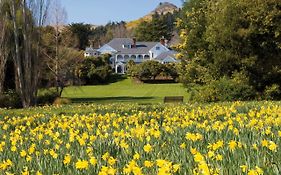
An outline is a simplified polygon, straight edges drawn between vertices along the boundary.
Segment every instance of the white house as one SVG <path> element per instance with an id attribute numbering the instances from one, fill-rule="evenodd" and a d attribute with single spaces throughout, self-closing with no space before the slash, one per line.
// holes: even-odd
<path id="1" fill-rule="evenodd" d="M 84 53 L 84 57 L 88 57 L 97 56 L 101 54 L 97 51 L 98 50 L 91 47 L 89 47 L 87 48 L 86 49 Z"/>
<path id="2" fill-rule="evenodd" d="M 171 50 L 167 48 L 163 38 L 160 42 L 137 42 L 136 39 L 126 38 L 115 38 L 100 48 L 96 50 L 89 48 L 86 49 L 85 53 L 85 57 L 90 56 L 95 56 L 92 54 L 111 54 L 112 56 L 110 59 L 111 65 L 115 70 L 116 73 L 120 73 L 124 74 L 126 71 L 126 65 L 129 60 L 133 60 L 137 64 L 147 60 L 153 60 L 158 61 L 164 64 L 174 62 L 179 62 L 175 57 L 176 52 Z"/>

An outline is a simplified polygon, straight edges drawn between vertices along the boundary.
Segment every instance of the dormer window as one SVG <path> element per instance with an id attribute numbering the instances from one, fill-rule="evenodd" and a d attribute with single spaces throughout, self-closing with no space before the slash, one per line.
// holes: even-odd
<path id="1" fill-rule="evenodd" d="M 130 44 L 124 44 L 123 43 L 122 48 L 127 48 L 128 49 L 132 48 L 132 45 Z"/>

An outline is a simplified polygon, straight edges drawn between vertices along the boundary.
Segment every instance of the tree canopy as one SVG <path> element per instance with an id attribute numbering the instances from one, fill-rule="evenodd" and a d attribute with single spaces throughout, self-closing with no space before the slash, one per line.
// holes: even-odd
<path id="1" fill-rule="evenodd" d="M 281 1 L 277 0 L 258 0 L 254 1 L 250 0 L 217 0 L 213 1 L 205 0 L 190 0 L 185 3 L 180 17 L 177 22 L 181 38 L 181 43 L 178 47 L 182 61 L 182 70 L 181 72 L 183 83 L 191 85 L 192 83 L 204 85 L 226 77 L 247 83 L 255 89 L 258 93 L 262 93 L 267 89 L 273 86 L 281 84 Z"/>
<path id="2" fill-rule="evenodd" d="M 166 13 L 168 14 L 163 15 L 156 13 L 152 16 L 152 20 L 150 21 L 144 21 L 139 24 L 136 28 L 134 32 L 134 36 L 140 41 L 159 41 L 160 38 L 164 37 L 169 40 L 172 38 L 172 34 L 174 30 L 174 23 L 176 14 Z"/>

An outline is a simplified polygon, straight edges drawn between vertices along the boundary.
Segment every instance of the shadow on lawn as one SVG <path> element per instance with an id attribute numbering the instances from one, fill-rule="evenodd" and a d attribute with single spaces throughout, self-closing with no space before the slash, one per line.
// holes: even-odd
<path id="1" fill-rule="evenodd" d="M 137 102 L 145 100 L 151 100 L 155 98 L 153 97 L 139 97 L 125 96 L 122 96 L 118 97 L 105 97 L 89 98 L 71 98 L 71 100 L 73 103 L 94 102 L 129 102 L 127 101 Z"/>

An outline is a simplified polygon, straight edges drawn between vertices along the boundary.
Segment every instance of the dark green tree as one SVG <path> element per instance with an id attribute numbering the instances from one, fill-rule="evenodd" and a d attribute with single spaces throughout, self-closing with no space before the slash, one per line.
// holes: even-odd
<path id="1" fill-rule="evenodd" d="M 78 41 L 79 45 L 78 43 L 77 49 L 84 50 L 89 44 L 89 38 L 92 32 L 90 24 L 78 23 L 73 23 L 68 26 L 68 27 L 71 32 L 77 37 Z"/>
<path id="2" fill-rule="evenodd" d="M 174 30 L 174 25 L 175 17 L 173 14 L 169 13 L 168 13 L 164 15 L 160 15 L 157 13 L 156 13 L 152 16 L 152 20 L 150 21 L 144 21 L 140 23 L 137 27 L 134 32 L 135 37 L 140 41 L 155 41 L 155 42 L 160 40 L 160 38 L 164 37 L 169 40 L 171 39 L 173 30 Z"/>
<path id="3" fill-rule="evenodd" d="M 218 1 L 196 0 L 186 1 L 181 16 L 177 23 L 181 34 L 182 41 L 178 48 L 181 52 L 182 62 L 181 77 L 185 84 L 189 84 L 193 83 L 202 85 L 210 83 L 214 81 L 219 81 L 225 77 L 239 81 L 246 78 L 248 82 L 243 81 L 253 87 L 258 92 L 262 92 L 270 87 L 277 89 L 275 85 L 281 84 L 281 49 L 280 45 L 281 31 L 281 2 L 277 0 L 271 0 L 267 1 L 259 0 L 255 1 L 247 0 L 223 0 Z"/>
<path id="4" fill-rule="evenodd" d="M 93 84 L 103 84 L 108 82 L 112 73 L 112 69 L 109 63 L 109 61 L 110 55 L 102 55 L 104 56 L 94 57 L 88 57 L 83 60 L 80 65 L 77 72 L 79 72 L 79 77 L 84 83 L 88 85 Z"/>

